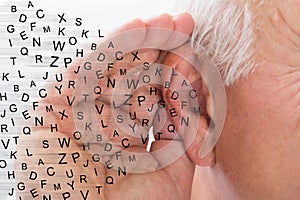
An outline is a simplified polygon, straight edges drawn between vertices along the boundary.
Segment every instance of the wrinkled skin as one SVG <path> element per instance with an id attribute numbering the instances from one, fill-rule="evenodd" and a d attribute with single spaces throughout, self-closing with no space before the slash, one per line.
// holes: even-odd
<path id="1" fill-rule="evenodd" d="M 216 155 L 216 165 L 209 169 L 197 168 L 194 189 L 194 199 L 238 199 L 261 200 L 265 199 L 276 200 L 288 199 L 295 200 L 300 198 L 300 160 L 300 154 L 299 150 L 300 142 L 300 94 L 300 29 L 299 25 L 300 15 L 298 11 L 300 7 L 299 1 L 271 1 L 259 9 L 252 12 L 257 15 L 256 22 L 264 22 L 259 26 L 257 46 L 259 50 L 254 55 L 259 64 L 256 71 L 247 77 L 226 88 L 227 100 L 227 114 L 225 126 L 215 151 Z"/>

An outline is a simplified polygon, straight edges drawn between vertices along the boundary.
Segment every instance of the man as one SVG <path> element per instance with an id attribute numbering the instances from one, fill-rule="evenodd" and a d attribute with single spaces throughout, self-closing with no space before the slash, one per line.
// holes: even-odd
<path id="1" fill-rule="evenodd" d="M 217 0 L 207 1 L 197 0 L 182 8 L 192 13 L 194 19 L 188 14 L 183 14 L 173 17 L 165 14 L 145 22 L 134 20 L 117 31 L 119 33 L 137 28 L 146 30 L 139 40 L 143 42 L 152 41 L 153 35 L 147 33 L 147 28 L 152 27 L 175 30 L 192 37 L 195 41 L 194 48 L 203 47 L 209 54 L 221 72 L 226 87 L 227 103 L 227 112 L 225 125 L 216 147 L 204 158 L 200 157 L 200 150 L 207 132 L 209 120 L 207 115 L 200 117 L 196 135 L 186 152 L 173 162 L 162 168 L 158 167 L 164 158 L 172 156 L 172 152 L 164 157 L 147 154 L 143 145 L 137 142 L 130 151 L 145 153 L 135 168 L 146 169 L 144 173 L 132 173 L 119 177 L 116 170 L 108 169 L 108 163 L 91 162 L 88 167 L 83 167 L 90 155 L 87 151 L 83 151 L 78 141 L 72 142 L 70 147 L 64 149 L 65 154 L 48 156 L 54 149 L 47 149 L 47 142 L 43 143 L 45 148 L 41 150 L 41 142 L 47 140 L 51 147 L 56 139 L 71 135 L 74 131 L 74 120 L 71 116 L 65 121 L 59 121 L 58 115 L 48 116 L 48 126 L 57 122 L 59 133 L 51 134 L 48 128 L 34 130 L 35 142 L 28 138 L 21 138 L 20 148 L 25 148 L 28 140 L 32 142 L 31 150 L 35 155 L 26 159 L 28 163 L 40 163 L 39 159 L 48 160 L 46 164 L 38 167 L 33 165 L 31 169 L 38 171 L 40 180 L 47 179 L 47 192 L 33 181 L 27 181 L 27 191 L 20 191 L 19 195 L 33 195 L 29 191 L 34 187 L 39 194 L 52 194 L 54 199 L 81 199 L 85 196 L 91 199 L 207 199 L 256 199 L 300 199 L 300 184 L 299 180 L 300 170 L 299 136 L 300 100 L 299 53 L 300 30 L 296 23 L 300 20 L 297 10 L 300 6 L 298 1 L 222 1 Z M 187 74 L 191 68 L 175 54 L 162 55 L 163 52 L 156 50 L 144 50 L 142 60 L 155 61 L 159 59 L 162 63 L 175 68 L 183 74 Z M 67 167 L 72 168 L 76 178 L 69 181 L 78 190 L 72 190 L 64 183 L 63 191 L 53 192 L 49 185 L 70 180 L 64 176 Z M 168 145 L 172 137 L 164 137 L 154 142 L 151 147 L 152 152 Z M 67 105 L 61 98 L 45 99 L 43 103 L 56 105 L 60 110 Z M 181 149 L 188 140 L 188 131 L 181 133 L 181 140 L 175 140 L 174 149 Z M 24 181 L 31 174 L 30 170 L 17 176 Z M 167 105 L 173 105 L 170 96 L 162 92 Z M 54 161 L 64 156 L 67 165 L 61 165 Z M 114 185 L 109 185 L 106 178 L 114 175 Z M 73 92 L 67 87 L 63 91 L 66 97 Z M 111 110 L 106 109 L 106 115 L 109 122 Z M 205 111 L 209 114 L 210 105 L 208 100 Z M 101 185 L 101 192 L 94 190 L 96 185 Z M 69 79 L 74 80 L 73 73 L 68 73 Z M 171 35 L 165 35 L 166 38 L 156 42 L 166 41 Z M 137 112 L 137 119 L 144 118 Z M 97 168 L 97 175 L 90 173 Z M 56 175 L 50 176 L 54 170 Z M 166 132 L 162 126 L 162 133 Z M 142 95 L 145 91 L 139 91 Z"/>
<path id="2" fill-rule="evenodd" d="M 299 199 L 300 195 L 299 173 L 300 169 L 299 136 L 300 129 L 299 122 L 299 82 L 299 36 L 300 30 L 298 25 L 300 14 L 295 10 L 299 9 L 299 1 L 193 1 L 187 8 L 192 12 L 195 22 L 195 30 L 194 37 L 210 54 L 222 73 L 226 85 L 227 103 L 227 115 L 224 129 L 215 150 L 216 161 L 214 166 L 207 168 L 197 167 L 193 189 L 194 199 Z"/>

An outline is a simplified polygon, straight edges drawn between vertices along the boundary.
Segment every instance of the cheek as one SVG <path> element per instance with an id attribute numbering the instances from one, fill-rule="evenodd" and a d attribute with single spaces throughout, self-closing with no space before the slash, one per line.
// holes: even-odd
<path id="1" fill-rule="evenodd" d="M 293 72 L 283 75 L 285 76 L 278 75 L 276 78 L 277 86 L 274 92 L 277 95 L 274 95 L 274 101 L 278 104 L 274 105 L 274 112 L 275 117 L 281 118 L 281 120 L 285 125 L 286 130 L 291 132 L 289 134 L 300 134 L 300 69 L 293 69 Z"/>
<path id="2" fill-rule="evenodd" d="M 257 78 L 249 79 L 245 82 L 227 89 L 228 106 L 226 122 L 220 139 L 216 148 L 216 152 L 217 164 L 230 184 L 243 199 L 276 199 L 292 197 L 300 200 L 300 152 L 300 135 L 299 130 L 295 124 L 299 115 L 296 110 L 291 108 L 291 104 L 282 101 L 276 93 L 272 82 L 268 82 L 264 79 L 260 79 Z"/>
<path id="3" fill-rule="evenodd" d="M 300 7 L 300 3 L 299 0 L 287 0 L 283 1 L 276 1 L 279 3 L 276 3 L 277 5 L 280 9 L 284 16 L 283 16 L 287 22 L 294 32 L 299 33 L 300 33 L 300 28 L 298 24 L 299 24 L 300 16 L 299 11 Z"/>

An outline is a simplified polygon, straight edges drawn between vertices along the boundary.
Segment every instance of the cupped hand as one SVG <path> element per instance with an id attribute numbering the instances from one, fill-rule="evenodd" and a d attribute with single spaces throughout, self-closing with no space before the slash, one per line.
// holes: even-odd
<path id="1" fill-rule="evenodd" d="M 181 14 L 173 17 L 166 14 L 144 22 L 137 19 L 116 30 L 99 49 L 74 63 L 72 67 L 62 72 L 64 79 L 61 83 L 53 82 L 47 86 L 47 97 L 39 101 L 39 107 L 33 112 L 33 116 L 44 116 L 44 124 L 29 124 L 32 130 L 30 135 L 20 134 L 20 141 L 17 147 L 19 155 L 16 165 L 17 182 L 20 186 L 25 185 L 25 189 L 19 189 L 17 195 L 25 199 L 33 199 L 37 194 L 40 198 L 50 196 L 54 199 L 181 199 L 190 199 L 195 163 L 186 152 L 196 150 L 188 147 L 185 140 L 192 141 L 187 134 L 190 130 L 179 130 L 178 118 L 170 116 L 170 107 L 180 114 L 179 107 L 168 96 L 172 88 L 167 91 L 163 85 L 169 76 L 156 76 L 154 81 L 148 81 L 146 74 L 153 73 L 158 73 L 154 67 L 158 63 L 169 66 L 165 71 L 172 73 L 172 68 L 176 69 L 185 76 L 192 72 L 192 67 L 183 67 L 176 62 L 179 56 L 172 55 L 162 48 L 171 49 L 180 48 L 186 41 L 176 37 L 176 32 L 189 36 L 192 32 L 194 24 L 190 14 Z M 147 46 L 153 48 L 143 48 L 128 52 L 118 51 L 117 43 L 110 43 L 116 35 L 121 35 L 124 33 L 127 37 L 117 41 L 122 46 L 130 45 L 130 40 L 143 47 Z M 207 126 L 201 119 L 200 115 L 193 122 L 195 126 Z M 167 125 L 173 123 L 175 128 L 173 134 L 168 131 Z M 186 78 L 191 83 L 197 81 L 198 77 Z M 139 34 L 129 35 L 125 34 L 136 29 Z M 144 83 L 135 88 L 137 79 Z M 151 142 L 151 132 L 153 130 L 155 141 Z M 163 103 L 167 106 L 160 107 L 158 103 Z M 157 34 L 156 28 L 163 30 Z M 106 61 L 102 55 L 106 55 Z"/>

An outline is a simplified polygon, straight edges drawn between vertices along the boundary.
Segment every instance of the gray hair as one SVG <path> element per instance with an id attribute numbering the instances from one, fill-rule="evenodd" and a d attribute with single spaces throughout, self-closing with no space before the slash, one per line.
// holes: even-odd
<path id="1" fill-rule="evenodd" d="M 192 35 L 193 43 L 193 48 L 196 50 L 200 47 L 204 49 L 211 57 L 211 58 L 218 68 L 223 78 L 224 84 L 228 86 L 240 78 L 245 76 L 254 71 L 256 64 L 253 55 L 255 50 L 254 43 L 256 40 L 256 35 L 254 29 L 253 15 L 250 9 L 252 5 L 251 0 L 240 1 L 226 0 L 182 0 L 179 4 L 178 11 L 187 11 L 191 13 L 195 22 L 195 27 Z"/>

